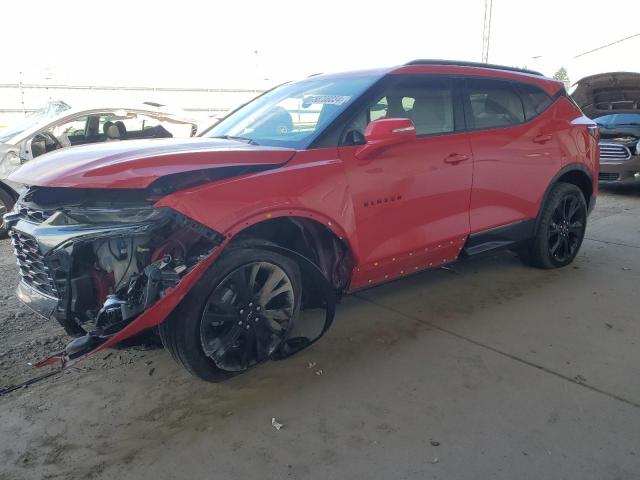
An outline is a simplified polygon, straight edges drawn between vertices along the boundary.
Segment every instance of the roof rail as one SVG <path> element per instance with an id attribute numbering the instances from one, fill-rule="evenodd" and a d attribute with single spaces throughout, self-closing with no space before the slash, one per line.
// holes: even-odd
<path id="1" fill-rule="evenodd" d="M 428 59 L 417 59 L 406 63 L 405 65 L 439 65 L 458 66 L 473 67 L 493 69 L 523 73 L 541 76 L 545 76 L 541 73 L 536 71 L 514 67 L 505 66 L 485 63 L 463 61 Z"/>

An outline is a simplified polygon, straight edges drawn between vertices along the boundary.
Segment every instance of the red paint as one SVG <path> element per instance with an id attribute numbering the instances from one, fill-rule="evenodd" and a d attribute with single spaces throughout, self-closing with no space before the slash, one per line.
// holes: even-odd
<path id="1" fill-rule="evenodd" d="M 473 167 L 468 134 L 458 134 L 415 138 L 407 142 L 389 147 L 371 160 L 362 161 L 355 157 L 360 146 L 340 147 L 340 156 L 343 160 L 350 189 L 355 221 L 359 260 L 356 266 L 361 272 L 369 270 L 373 264 L 429 248 L 433 249 L 450 241 L 468 236 L 469 230 L 469 204 L 471 192 Z M 350 288 L 358 288 L 385 280 L 384 275 L 389 274 L 381 272 L 368 279 L 355 274 Z M 442 259 L 429 258 L 424 261 L 422 267 L 431 263 L 441 264 L 440 260 L 451 261 L 458 257 L 457 252 L 447 252 Z M 454 164 L 446 161 L 453 155 L 464 156 L 468 159 Z M 416 267 L 409 262 L 405 268 Z"/>
<path id="2" fill-rule="evenodd" d="M 365 133 L 366 144 L 361 146 L 356 150 L 355 155 L 359 160 L 365 160 L 371 158 L 377 154 L 392 146 L 414 141 L 416 138 L 416 129 L 411 120 L 407 118 L 389 118 L 371 122 L 366 128 Z"/>
<path id="3" fill-rule="evenodd" d="M 24 165 L 10 176 L 10 180 L 17 183 L 47 187 L 103 188 L 117 188 L 130 189 L 145 188 L 160 177 L 172 174 L 214 168 L 250 165 L 274 165 L 286 163 L 294 154 L 293 150 L 281 148 L 258 147 L 231 140 L 193 138 L 188 139 L 138 140 L 119 142 L 100 143 L 55 151 Z"/>
<path id="4" fill-rule="evenodd" d="M 254 146 L 224 140 L 134 141 L 69 149 L 26 164 L 11 177 L 13 181 L 45 186 L 95 188 L 144 188 L 156 179 L 168 174 L 234 165 L 271 165 L 275 168 L 187 188 L 158 199 L 156 205 L 170 207 L 224 235 L 227 242 L 250 225 L 283 216 L 311 218 L 323 224 L 346 243 L 353 258 L 354 269 L 349 290 L 358 289 L 455 261 L 470 234 L 537 216 L 547 187 L 564 166 L 578 164 L 591 172 L 597 193 L 598 161 L 597 141 L 587 131 L 591 124 L 574 105 L 561 96 L 547 111 L 530 121 L 512 127 L 416 137 L 409 119 L 388 119 L 370 123 L 365 134 L 369 142 L 366 146 L 326 147 L 300 151 Z M 224 243 L 189 273 L 158 302 L 99 348 L 105 348 L 163 321 L 224 249 Z M 552 96 L 562 90 L 562 83 L 534 75 L 462 66 L 415 65 L 377 71 L 380 76 L 426 74 L 496 78 L 534 83 Z"/>

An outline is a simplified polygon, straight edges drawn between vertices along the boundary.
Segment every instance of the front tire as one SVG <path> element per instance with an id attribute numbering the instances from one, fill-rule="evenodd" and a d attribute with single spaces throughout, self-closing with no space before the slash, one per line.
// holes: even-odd
<path id="1" fill-rule="evenodd" d="M 575 185 L 560 182 L 554 185 L 542 210 L 537 230 L 533 239 L 518 252 L 524 263 L 543 269 L 550 269 L 563 267 L 573 262 L 583 241 L 586 228 L 587 214 L 587 205 L 582 191 Z"/>
<path id="2" fill-rule="evenodd" d="M 300 269 L 294 260 L 266 249 L 239 246 L 226 252 L 214 263 L 171 315 L 160 325 L 159 332 L 164 344 L 176 361 L 184 366 L 192 374 L 206 381 L 218 382 L 245 371 L 269 359 L 285 339 L 299 313 L 302 290 Z"/>

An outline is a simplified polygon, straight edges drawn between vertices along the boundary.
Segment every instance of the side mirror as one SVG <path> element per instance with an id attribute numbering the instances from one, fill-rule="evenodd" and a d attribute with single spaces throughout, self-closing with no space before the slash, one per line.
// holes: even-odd
<path id="1" fill-rule="evenodd" d="M 412 121 L 407 118 L 386 118 L 373 121 L 367 127 L 365 131 L 365 137 L 366 143 L 356 151 L 355 157 L 362 160 L 367 159 L 388 147 L 412 141 L 416 138 L 416 130 Z"/>

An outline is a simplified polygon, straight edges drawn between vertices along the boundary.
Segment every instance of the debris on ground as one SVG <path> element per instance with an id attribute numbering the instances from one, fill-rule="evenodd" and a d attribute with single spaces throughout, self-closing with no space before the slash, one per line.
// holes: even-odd
<path id="1" fill-rule="evenodd" d="M 633 270 L 629 267 L 622 267 L 623 272 L 624 271 L 628 271 Z"/>
<path id="2" fill-rule="evenodd" d="M 310 369 L 314 368 L 317 364 L 316 362 L 310 361 L 307 364 L 307 368 Z"/>
<path id="3" fill-rule="evenodd" d="M 320 370 L 318 370 L 314 373 L 319 376 L 323 374 L 323 370 L 321 368 Z"/>
<path id="4" fill-rule="evenodd" d="M 435 447 L 440 446 L 440 442 L 436 441 L 431 441 L 431 443 L 430 441 L 431 445 Z"/>
<path id="5" fill-rule="evenodd" d="M 278 422 L 274 416 L 271 421 L 272 426 L 278 431 L 283 428 L 284 425 L 283 424 Z"/>
<path id="6" fill-rule="evenodd" d="M 149 371 L 148 375 L 151 376 L 154 374 L 155 370 L 155 368 L 151 368 Z"/>
<path id="7" fill-rule="evenodd" d="M 576 375 L 573 379 L 579 383 L 586 383 L 587 381 L 587 379 L 582 375 Z"/>
<path id="8" fill-rule="evenodd" d="M 0 388 L 0 396 L 2 396 L 19 389 L 25 388 L 38 382 L 58 374 L 62 372 L 62 369 L 57 369 L 32 378 L 23 382 L 14 385 L 10 385 L 6 387 Z"/>

